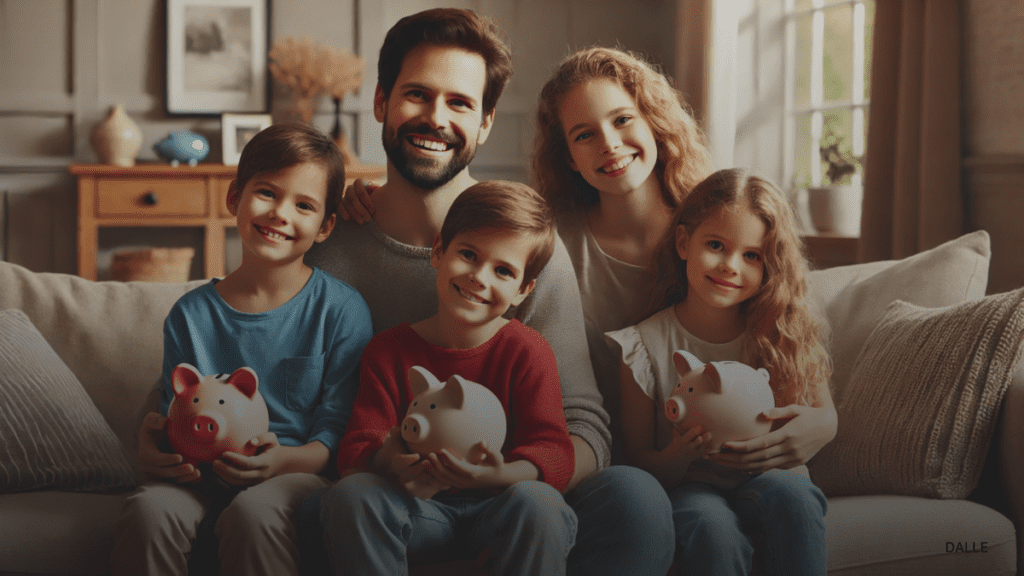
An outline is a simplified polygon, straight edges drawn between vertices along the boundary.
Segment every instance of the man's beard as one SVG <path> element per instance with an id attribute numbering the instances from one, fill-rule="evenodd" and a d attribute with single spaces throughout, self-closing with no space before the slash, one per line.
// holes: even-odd
<path id="1" fill-rule="evenodd" d="M 415 186 L 425 190 L 433 190 L 442 186 L 450 181 L 467 167 L 475 156 L 475 143 L 471 145 L 463 138 L 451 132 L 430 129 L 426 124 L 415 125 L 408 123 L 397 128 L 392 135 L 387 128 L 387 119 L 385 115 L 383 143 L 385 151 L 389 160 L 403 178 Z M 450 146 L 453 153 L 448 160 L 420 157 L 412 157 L 405 145 L 413 146 L 406 140 L 410 134 L 418 134 L 442 141 Z"/>

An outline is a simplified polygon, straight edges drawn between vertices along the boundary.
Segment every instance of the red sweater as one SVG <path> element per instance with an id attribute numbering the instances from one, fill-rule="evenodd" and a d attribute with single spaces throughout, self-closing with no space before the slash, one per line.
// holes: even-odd
<path id="1" fill-rule="evenodd" d="M 350 468 L 369 470 L 371 458 L 381 446 L 384 435 L 404 418 L 411 399 L 407 378 L 409 368 L 418 365 L 427 369 L 442 382 L 456 374 L 489 388 L 500 400 L 505 410 L 508 426 L 506 441 L 502 451 L 505 461 L 528 460 L 539 469 L 541 480 L 562 491 L 574 472 L 574 450 L 567 430 L 555 357 L 549 345 L 539 333 L 513 319 L 482 346 L 464 350 L 447 349 L 427 342 L 405 323 L 379 333 L 369 342 L 362 354 L 360 384 L 346 432 L 338 447 L 338 469 L 343 474 Z"/>

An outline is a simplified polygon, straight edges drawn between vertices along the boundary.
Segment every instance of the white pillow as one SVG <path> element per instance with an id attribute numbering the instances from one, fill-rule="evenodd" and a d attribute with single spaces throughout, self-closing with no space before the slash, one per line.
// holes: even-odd
<path id="1" fill-rule="evenodd" d="M 832 393 L 838 404 L 852 373 L 857 356 L 887 306 L 894 301 L 901 300 L 921 307 L 936 308 L 984 297 L 987 285 L 990 256 L 990 238 L 986 231 L 977 231 L 902 260 L 875 262 L 813 271 L 807 276 L 811 299 L 825 316 L 832 334 L 829 349 L 833 362 Z"/>

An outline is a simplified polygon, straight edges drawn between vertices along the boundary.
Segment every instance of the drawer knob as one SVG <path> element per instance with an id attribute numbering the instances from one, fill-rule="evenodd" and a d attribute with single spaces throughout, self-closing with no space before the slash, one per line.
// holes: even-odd
<path id="1" fill-rule="evenodd" d="M 147 192 L 143 197 L 143 203 L 150 206 L 156 206 L 159 200 L 158 195 L 154 192 Z"/>

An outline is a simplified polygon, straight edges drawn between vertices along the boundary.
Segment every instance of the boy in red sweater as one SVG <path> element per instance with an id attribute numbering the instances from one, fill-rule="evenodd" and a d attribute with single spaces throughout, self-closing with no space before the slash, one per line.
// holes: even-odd
<path id="1" fill-rule="evenodd" d="M 489 552 L 491 574 L 565 574 L 566 559 L 575 539 L 576 516 L 560 495 L 573 473 L 574 452 L 566 427 L 555 356 L 540 334 L 503 314 L 527 297 L 554 248 L 554 222 L 546 202 L 532 189 L 519 183 L 490 181 L 473 185 L 455 200 L 433 245 L 431 264 L 437 271 L 438 314 L 415 324 L 404 323 L 376 335 L 367 346 L 362 357 L 360 386 L 347 431 L 338 448 L 338 465 L 343 478 L 320 500 L 326 545 L 335 574 L 406 574 L 410 563 Z M 414 365 L 422 366 L 443 381 L 456 374 L 490 388 L 502 403 L 510 426 L 504 446 L 482 446 L 480 461 L 468 462 L 443 451 L 423 459 L 407 451 L 397 428 L 412 399 L 406 373 Z"/>

